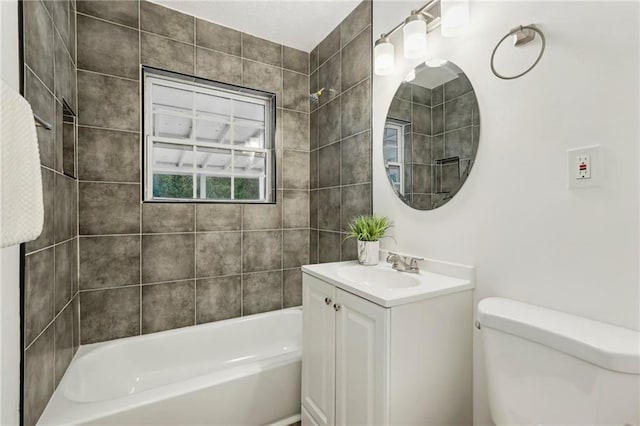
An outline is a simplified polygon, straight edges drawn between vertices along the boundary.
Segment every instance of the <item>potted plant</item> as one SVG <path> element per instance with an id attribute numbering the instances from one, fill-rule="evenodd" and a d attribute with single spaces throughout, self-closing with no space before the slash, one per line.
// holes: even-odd
<path id="1" fill-rule="evenodd" d="M 348 226 L 349 232 L 346 238 L 353 238 L 357 240 L 358 260 L 360 264 L 367 265 L 376 265 L 379 261 L 379 240 L 384 237 L 386 232 L 391 226 L 389 219 L 383 216 L 359 216 L 352 219 Z"/>

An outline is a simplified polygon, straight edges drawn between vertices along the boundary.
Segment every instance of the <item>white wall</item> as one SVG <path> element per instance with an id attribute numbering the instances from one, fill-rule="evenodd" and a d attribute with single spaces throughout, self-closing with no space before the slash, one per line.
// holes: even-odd
<path id="1" fill-rule="evenodd" d="M 430 33 L 430 55 L 450 59 L 465 71 L 477 92 L 481 117 L 481 135 L 477 161 L 467 182 L 455 198 L 435 211 L 414 211 L 400 202 L 394 195 L 383 170 L 381 140 L 386 112 L 398 83 L 419 61 L 401 59 L 401 37 L 396 39 L 396 73 L 389 77 L 374 77 L 373 138 L 374 212 L 394 219 L 397 250 L 477 266 L 475 301 L 497 295 L 537 304 L 626 327 L 640 329 L 639 252 L 639 100 L 639 10 L 637 2 L 474 2 L 471 6 L 471 24 L 466 34 L 454 39 L 442 39 L 438 32 Z M 495 43 L 513 26 L 536 23 L 547 36 L 547 49 L 539 65 L 528 75 L 513 81 L 501 81 L 491 74 L 488 61 Z M 566 151 L 569 147 L 601 144 L 606 174 L 601 189 L 567 190 Z M 374 2 L 374 35 L 389 30 L 424 2 L 379 2 Z M 489 424 L 479 332 L 474 336 L 474 423 Z M 504 66 L 525 66 L 526 52 L 501 61 Z M 390 248 L 396 245 L 389 239 L 382 246 Z"/>
<path id="2" fill-rule="evenodd" d="M 19 250 L 18 246 L 0 249 L 0 425 L 14 425 L 19 423 L 19 362 L 20 358 L 19 339 Z M 17 0 L 1 0 L 0 5 L 0 77 L 16 90 L 19 90 L 18 24 Z"/>

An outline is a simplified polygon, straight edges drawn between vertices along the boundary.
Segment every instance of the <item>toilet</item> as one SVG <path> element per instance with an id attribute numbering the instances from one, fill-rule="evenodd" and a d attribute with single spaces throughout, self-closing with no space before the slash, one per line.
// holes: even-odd
<path id="1" fill-rule="evenodd" d="M 492 297 L 479 301 L 477 313 L 478 325 L 481 329 L 491 416 L 496 425 L 640 425 L 640 332 L 504 298 Z"/>

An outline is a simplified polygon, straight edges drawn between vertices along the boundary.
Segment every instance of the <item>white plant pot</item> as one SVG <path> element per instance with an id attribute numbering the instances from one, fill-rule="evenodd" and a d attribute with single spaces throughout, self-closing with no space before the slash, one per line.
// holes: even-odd
<path id="1" fill-rule="evenodd" d="M 379 241 L 361 241 L 357 241 L 358 256 L 358 260 L 360 264 L 365 265 L 377 265 L 379 262 Z"/>

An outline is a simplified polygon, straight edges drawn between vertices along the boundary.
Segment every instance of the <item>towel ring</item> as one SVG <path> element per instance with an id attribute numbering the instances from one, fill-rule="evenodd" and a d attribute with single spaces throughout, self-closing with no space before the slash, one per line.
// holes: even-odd
<path id="1" fill-rule="evenodd" d="M 500 40 L 494 48 L 491 57 L 491 70 L 495 76 L 501 79 L 508 80 L 516 79 L 530 72 L 539 62 L 545 50 L 546 42 L 543 32 L 534 25 L 530 24 L 525 26 L 520 25 L 520 26 L 514 28 L 502 38 Z M 537 33 L 540 36 L 542 43 L 541 49 L 534 63 L 527 69 L 519 74 L 512 76 L 506 76 L 501 74 L 495 69 L 494 60 L 497 50 L 506 39 L 513 35 L 517 36 L 515 43 L 515 46 L 521 46 L 534 40 Z"/>

